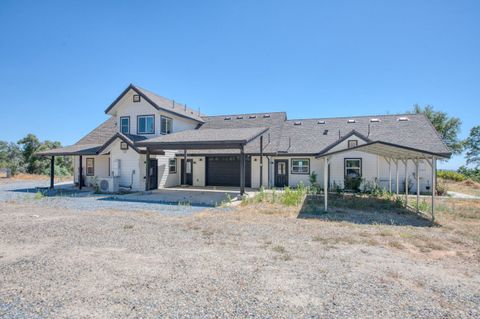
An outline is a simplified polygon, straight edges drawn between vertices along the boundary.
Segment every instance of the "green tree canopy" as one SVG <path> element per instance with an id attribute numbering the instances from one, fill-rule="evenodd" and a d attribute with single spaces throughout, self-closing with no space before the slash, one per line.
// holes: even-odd
<path id="1" fill-rule="evenodd" d="M 480 167 L 480 125 L 479 125 L 477 126 L 476 126 L 471 129 L 469 137 L 466 139 L 465 143 L 466 153 L 465 157 L 467 161 L 467 164 L 472 164 L 476 166 L 477 168 Z"/>
<path id="2" fill-rule="evenodd" d="M 450 117 L 447 113 L 439 111 L 435 111 L 432 105 L 427 105 L 423 108 L 416 103 L 413 108 L 413 113 L 418 114 L 425 114 L 432 123 L 446 145 L 449 147 L 453 154 L 460 154 L 463 149 L 463 142 L 457 137 L 460 132 L 461 120 L 455 117 Z"/>

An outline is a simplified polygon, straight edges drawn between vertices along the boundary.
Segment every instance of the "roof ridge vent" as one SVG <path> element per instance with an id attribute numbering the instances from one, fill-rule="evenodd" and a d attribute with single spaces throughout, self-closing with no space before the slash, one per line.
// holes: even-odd
<path id="1" fill-rule="evenodd" d="M 405 117 L 400 117 L 396 120 L 399 121 L 409 121 L 409 118 L 404 116 Z"/>
<path id="2" fill-rule="evenodd" d="M 354 119 L 349 119 L 348 118 L 347 123 L 356 123 L 356 120 Z"/>
<path id="3" fill-rule="evenodd" d="M 380 122 L 380 119 L 378 118 L 372 118 L 371 117 L 370 122 Z"/>
<path id="4" fill-rule="evenodd" d="M 327 122 L 324 120 L 319 120 L 318 119 L 317 124 L 324 124 Z"/>
<path id="5" fill-rule="evenodd" d="M 231 118 L 232 117 L 228 116 L 223 119 L 225 120 L 231 120 Z"/>
<path id="6" fill-rule="evenodd" d="M 272 116 L 269 114 L 265 114 L 264 113 L 263 118 L 269 118 Z"/>
<path id="7" fill-rule="evenodd" d="M 243 116 L 240 115 L 235 118 L 239 119 L 243 119 Z"/>
<path id="8" fill-rule="evenodd" d="M 300 121 L 295 121 L 294 124 L 295 126 L 302 125 L 302 122 Z"/>
<path id="9" fill-rule="evenodd" d="M 251 119 L 254 119 L 258 116 L 254 115 L 249 115 L 250 120 Z"/>

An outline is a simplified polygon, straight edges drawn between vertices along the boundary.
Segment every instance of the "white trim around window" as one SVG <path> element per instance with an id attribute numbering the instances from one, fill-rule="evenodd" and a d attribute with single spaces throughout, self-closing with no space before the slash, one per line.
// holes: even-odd
<path id="1" fill-rule="evenodd" d="M 291 174 L 299 174 L 306 175 L 310 174 L 310 160 L 306 158 L 292 158 L 291 161 Z"/>
<path id="2" fill-rule="evenodd" d="M 167 117 L 162 115 L 160 118 L 160 133 L 163 134 L 169 134 L 173 132 L 173 122 L 172 118 Z"/>
<path id="3" fill-rule="evenodd" d="M 140 115 L 138 116 L 137 117 L 137 134 L 154 134 L 155 132 L 155 116 L 153 115 Z M 139 125 L 141 121 L 144 121 L 143 125 Z"/>
<path id="4" fill-rule="evenodd" d="M 169 174 L 175 174 L 177 171 L 177 162 L 176 158 L 172 158 L 174 159 L 169 159 Z"/>
<path id="5" fill-rule="evenodd" d="M 124 117 L 120 117 L 120 132 L 123 134 L 130 134 L 130 116 L 122 116 Z"/>

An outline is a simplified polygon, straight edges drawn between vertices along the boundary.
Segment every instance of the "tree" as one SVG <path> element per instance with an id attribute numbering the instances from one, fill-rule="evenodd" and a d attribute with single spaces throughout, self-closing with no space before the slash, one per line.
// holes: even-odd
<path id="1" fill-rule="evenodd" d="M 466 139 L 465 143 L 466 153 L 465 157 L 467 160 L 467 164 L 471 164 L 475 165 L 475 167 L 479 168 L 480 166 L 480 125 L 476 126 L 471 129 L 469 137 Z"/>
<path id="2" fill-rule="evenodd" d="M 36 174 L 40 173 L 41 161 L 39 157 L 35 156 L 35 152 L 40 148 L 41 144 L 37 137 L 33 134 L 29 134 L 16 143 L 22 145 L 22 153 L 26 167 L 26 172 L 32 174 Z"/>
<path id="3" fill-rule="evenodd" d="M 18 172 L 23 170 L 23 160 L 22 153 L 19 146 L 14 143 L 8 143 L 4 141 L 0 141 L 0 168 L 9 168 L 13 176 Z"/>
<path id="4" fill-rule="evenodd" d="M 463 142 L 457 137 L 460 131 L 461 121 L 459 118 L 454 117 L 450 117 L 447 113 L 439 111 L 435 111 L 432 105 L 427 105 L 423 108 L 416 104 L 415 104 L 413 109 L 413 113 L 418 114 L 425 114 L 432 123 L 446 145 L 449 147 L 453 154 L 460 154 L 463 149 Z"/>

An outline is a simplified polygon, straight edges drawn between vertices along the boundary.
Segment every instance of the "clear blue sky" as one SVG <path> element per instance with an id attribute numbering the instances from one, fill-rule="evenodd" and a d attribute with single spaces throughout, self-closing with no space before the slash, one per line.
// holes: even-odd
<path id="1" fill-rule="evenodd" d="M 23 1 L 0 0 L 0 102 L 1 120 L 0 139 L 16 141 L 31 131 L 41 139 L 59 140 L 64 144 L 72 144 L 106 118 L 104 110 L 128 84 L 132 82 L 209 114 L 285 110 L 291 118 L 400 113 L 410 110 L 413 104 L 429 104 L 454 116 L 460 117 L 463 122 L 461 138 L 465 137 L 472 126 L 480 124 L 480 1 L 209 1 Z M 455 158 L 442 166 L 454 168 L 463 163 L 463 158 Z"/>

